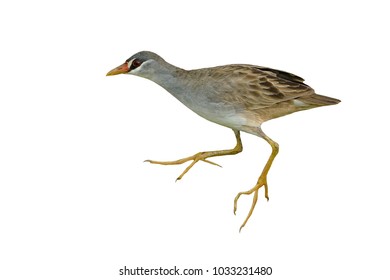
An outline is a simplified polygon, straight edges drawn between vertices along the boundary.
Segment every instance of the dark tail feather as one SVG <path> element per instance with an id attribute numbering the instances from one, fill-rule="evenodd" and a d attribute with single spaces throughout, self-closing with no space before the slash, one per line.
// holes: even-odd
<path id="1" fill-rule="evenodd" d="M 321 95 L 317 94 L 314 94 L 306 97 L 302 97 L 298 99 L 308 105 L 317 106 L 324 106 L 337 104 L 342 101 L 337 99 Z"/>

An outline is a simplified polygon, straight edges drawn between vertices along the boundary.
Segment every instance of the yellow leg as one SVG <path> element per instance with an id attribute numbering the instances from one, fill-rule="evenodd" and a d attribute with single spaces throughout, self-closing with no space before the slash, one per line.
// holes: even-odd
<path id="1" fill-rule="evenodd" d="M 200 152 L 192 156 L 184 158 L 174 161 L 163 161 L 145 160 L 145 162 L 149 162 L 153 164 L 170 165 L 175 165 L 184 163 L 192 160 L 192 162 L 181 174 L 176 180 L 180 180 L 198 161 L 203 161 L 214 165 L 221 166 L 211 161 L 207 160 L 207 158 L 219 156 L 229 155 L 233 155 L 241 152 L 243 149 L 239 131 L 233 129 L 236 139 L 237 142 L 235 147 L 232 149 L 226 150 L 212 151 Z"/>
<path id="2" fill-rule="evenodd" d="M 255 186 L 251 189 L 247 191 L 241 192 L 239 192 L 235 198 L 234 203 L 234 214 L 236 213 L 237 207 L 237 202 L 241 195 L 246 194 L 244 195 L 249 195 L 253 193 L 254 192 L 252 205 L 246 218 L 240 228 L 240 232 L 243 227 L 244 227 L 251 216 L 256 205 L 258 197 L 258 192 L 260 188 L 264 186 L 265 190 L 265 197 L 268 201 L 269 199 L 268 194 L 267 175 L 274 159 L 278 153 L 279 149 L 279 145 L 271 139 L 265 135 L 261 136 L 270 144 L 272 148 L 272 152 L 259 178 Z"/>

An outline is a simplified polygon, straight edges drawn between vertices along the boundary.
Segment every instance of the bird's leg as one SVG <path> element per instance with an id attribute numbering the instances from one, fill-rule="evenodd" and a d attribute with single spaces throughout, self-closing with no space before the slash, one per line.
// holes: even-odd
<path id="1" fill-rule="evenodd" d="M 258 197 L 258 192 L 260 188 L 264 186 L 265 192 L 265 197 L 268 201 L 269 199 L 268 194 L 267 175 L 274 159 L 278 153 L 279 149 L 279 145 L 271 139 L 264 134 L 261 136 L 270 144 L 272 148 L 272 152 L 255 186 L 251 189 L 247 191 L 241 192 L 239 192 L 235 198 L 234 203 L 234 214 L 236 213 L 237 207 L 237 202 L 241 195 L 246 194 L 244 195 L 249 195 L 253 193 L 253 201 L 251 207 L 247 216 L 240 228 L 240 232 L 243 227 L 244 227 L 251 216 L 256 205 Z"/>
<path id="2" fill-rule="evenodd" d="M 207 158 L 219 156 L 229 155 L 233 155 L 241 152 L 243 149 L 239 131 L 233 129 L 236 139 L 237 142 L 235 147 L 232 149 L 227 150 L 211 151 L 200 152 L 192 156 L 184 158 L 174 161 L 161 161 L 147 160 L 144 162 L 149 162 L 153 164 L 170 165 L 175 165 L 184 163 L 192 160 L 192 162 L 181 174 L 177 179 L 178 180 L 182 179 L 183 176 L 199 161 L 204 161 L 204 162 L 219 166 L 221 166 L 211 161 L 207 160 Z"/>

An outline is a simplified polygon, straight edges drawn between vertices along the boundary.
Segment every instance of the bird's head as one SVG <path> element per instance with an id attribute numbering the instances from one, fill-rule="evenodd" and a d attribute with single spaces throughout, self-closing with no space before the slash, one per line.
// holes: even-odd
<path id="1" fill-rule="evenodd" d="M 138 53 L 137 53 L 127 59 L 124 63 L 108 72 L 105 76 L 109 76 L 121 74 L 129 74 L 151 79 L 158 70 L 166 63 L 161 57 L 154 53 L 147 51 L 143 51 Z"/>

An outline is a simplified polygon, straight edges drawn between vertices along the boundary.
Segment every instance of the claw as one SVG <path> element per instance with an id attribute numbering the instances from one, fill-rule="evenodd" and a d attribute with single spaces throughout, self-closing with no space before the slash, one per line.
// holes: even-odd
<path id="1" fill-rule="evenodd" d="M 146 160 L 143 162 L 148 162 L 153 164 L 170 165 L 176 165 L 184 163 L 192 160 L 192 162 L 181 174 L 176 180 L 176 181 L 181 180 L 184 175 L 198 162 L 201 161 L 220 167 L 222 167 L 222 166 L 216 163 L 206 159 L 209 157 L 214 156 L 219 156 L 233 154 L 237 153 L 236 150 L 232 149 L 234 150 L 223 151 L 203 152 L 201 152 L 196 154 L 192 156 L 174 161 L 162 161 Z"/>
<path id="2" fill-rule="evenodd" d="M 200 159 L 203 161 L 210 164 L 217 166 L 222 168 L 222 166 L 216 163 L 205 159 Z"/>
<path id="3" fill-rule="evenodd" d="M 268 189 L 268 187 L 266 183 L 266 179 L 262 179 L 264 178 L 261 176 L 258 181 L 256 185 L 251 189 L 247 191 L 243 192 L 239 192 L 236 196 L 234 200 L 234 215 L 236 214 L 237 206 L 238 199 L 239 199 L 241 195 L 246 194 L 244 195 L 249 195 L 253 193 L 254 193 L 253 197 L 253 201 L 251 207 L 247 216 L 240 228 L 239 230 L 241 233 L 241 229 L 244 227 L 251 216 L 257 203 L 258 197 L 258 190 L 262 187 L 264 186 L 267 191 Z M 268 190 L 266 198 L 268 199 Z"/>
<path id="4" fill-rule="evenodd" d="M 269 171 L 273 161 L 277 154 L 278 154 L 279 148 L 278 144 L 265 135 L 263 135 L 263 138 L 270 144 L 272 148 L 272 152 L 269 158 L 268 159 L 266 164 L 255 186 L 251 189 L 247 191 L 238 193 L 234 201 L 234 213 L 236 212 L 237 206 L 237 202 L 240 197 L 242 194 L 249 195 L 253 193 L 254 193 L 253 197 L 253 201 L 251 207 L 247 216 L 240 228 L 240 232 L 243 227 L 244 227 L 251 216 L 256 205 L 258 197 L 258 190 L 262 187 L 264 186 L 265 192 L 265 197 L 268 201 L 269 199 L 268 192 L 267 175 Z"/>
<path id="5" fill-rule="evenodd" d="M 233 155 L 242 152 L 242 145 L 239 131 L 233 129 L 237 142 L 235 148 L 227 150 L 211 151 L 201 152 L 189 157 L 184 158 L 174 161 L 162 161 L 146 160 L 143 162 L 148 162 L 153 164 L 170 165 L 176 165 L 184 163 L 192 160 L 192 162 L 182 173 L 176 180 L 177 181 L 181 179 L 198 161 L 202 161 L 216 166 L 223 167 L 218 164 L 207 159 L 207 158 L 212 157 L 229 155 Z"/>
<path id="6" fill-rule="evenodd" d="M 243 227 L 244 227 L 251 216 L 256 205 L 258 198 L 258 190 L 256 190 L 254 194 L 253 199 L 252 205 L 248 214 L 246 218 L 240 228 L 240 232 Z"/>
<path id="7" fill-rule="evenodd" d="M 268 190 L 268 185 L 266 181 L 264 185 L 265 191 L 265 195 L 264 193 L 266 200 L 267 198 L 267 203 L 269 201 Z"/>

